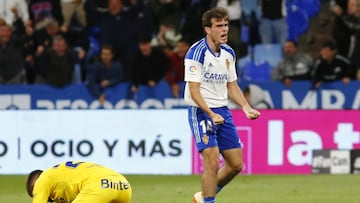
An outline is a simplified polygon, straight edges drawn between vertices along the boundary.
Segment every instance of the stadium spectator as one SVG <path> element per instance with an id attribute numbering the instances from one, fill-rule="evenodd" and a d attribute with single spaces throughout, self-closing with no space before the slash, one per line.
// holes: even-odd
<path id="1" fill-rule="evenodd" d="M 26 183 L 26 189 L 29 196 L 33 198 L 32 202 L 40 203 L 41 202 L 74 202 L 109 203 L 131 203 L 132 190 L 129 182 L 124 176 L 113 170 L 95 163 L 87 162 L 77 162 L 69 161 L 54 166 L 44 171 L 40 170 L 34 170 L 28 175 Z"/>
<path id="2" fill-rule="evenodd" d="M 358 0 L 348 0 L 347 10 L 343 10 L 339 5 L 335 5 L 332 9 L 333 13 L 336 15 L 333 26 L 332 30 L 332 34 L 334 38 L 337 45 L 337 49 L 339 54 L 346 57 L 351 57 L 351 50 L 355 45 L 355 40 L 353 40 L 356 33 L 356 27 L 360 28 L 359 10 L 360 6 Z"/>
<path id="3" fill-rule="evenodd" d="M 240 0 L 213 0 L 213 7 L 222 7 L 226 9 L 228 11 L 229 15 L 229 24 L 228 43 L 234 50 L 238 59 L 239 58 L 244 54 L 239 54 L 245 52 L 242 50 L 241 33 L 241 29 L 242 23 L 241 25 L 242 8 L 240 2 Z"/>
<path id="4" fill-rule="evenodd" d="M 262 89 L 257 85 L 253 84 L 249 84 L 244 90 L 243 92 L 246 99 L 249 104 L 253 107 L 257 109 L 271 109 L 272 107 L 266 100 L 265 93 L 263 89 Z"/>
<path id="5" fill-rule="evenodd" d="M 314 88 L 318 88 L 322 82 L 331 82 L 340 80 L 345 84 L 349 83 L 351 78 L 351 65 L 350 61 L 346 58 L 338 54 L 337 53 L 335 44 L 331 42 L 327 42 L 322 45 L 320 52 L 320 58 L 315 63 L 313 77 Z"/>
<path id="6" fill-rule="evenodd" d="M 260 21 L 259 30 L 262 42 L 263 44 L 278 43 L 283 44 L 286 40 L 288 36 L 288 26 L 286 20 L 286 0 L 260 0 Z"/>
<path id="7" fill-rule="evenodd" d="M 24 47 L 27 37 L 25 33 L 21 34 L 16 32 L 13 32 L 11 26 L 4 24 L 0 26 L 0 84 L 25 84 L 25 74 L 24 59 L 25 47 Z"/>
<path id="8" fill-rule="evenodd" d="M 32 26 L 37 30 L 44 28 L 45 19 L 52 19 L 56 20 L 59 24 L 63 24 L 62 8 L 61 7 L 60 0 L 29 0 L 28 3 L 29 11 L 29 15 L 32 22 Z"/>
<path id="9" fill-rule="evenodd" d="M 111 45 L 103 45 L 101 49 L 100 59 L 101 60 L 93 64 L 89 65 L 87 72 L 88 77 L 87 78 L 88 86 L 90 91 L 99 101 L 102 105 L 105 101 L 106 97 L 104 90 L 109 87 L 113 86 L 125 81 L 125 77 L 123 67 L 121 63 L 117 61 L 114 61 L 114 56 Z"/>
<path id="10" fill-rule="evenodd" d="M 204 37 L 204 32 L 202 28 L 201 21 L 201 17 L 203 13 L 207 10 L 211 8 L 211 1 L 207 0 L 191 0 L 191 4 L 189 4 L 187 9 L 185 10 L 184 15 L 184 22 L 182 26 L 181 31 L 183 38 L 189 39 L 189 43 L 193 43 L 199 40 Z"/>
<path id="11" fill-rule="evenodd" d="M 100 0 L 86 0 L 84 6 L 85 14 L 86 12 L 86 17 L 87 27 L 99 26 L 100 23 L 104 17 L 108 12 L 108 1 Z"/>
<path id="12" fill-rule="evenodd" d="M 56 35 L 58 36 L 53 37 L 53 41 L 50 48 L 46 49 L 42 51 L 37 58 L 38 64 L 38 74 L 36 79 L 36 83 L 45 83 L 57 87 L 62 87 L 69 84 L 73 82 L 75 64 L 77 63 L 85 57 L 85 51 L 81 49 L 77 52 L 72 50 L 68 46 L 65 38 L 60 35 Z"/>
<path id="13" fill-rule="evenodd" d="M 19 19 L 21 19 L 25 25 L 26 26 L 31 26 L 31 22 L 29 18 L 28 7 L 26 0 L 1 0 L 0 3 L 0 18 L 4 20 L 8 25 L 13 26 L 14 23 Z"/>
<path id="14" fill-rule="evenodd" d="M 345 12 L 346 12 L 348 4 L 348 0 L 330 0 L 330 5 L 331 7 L 336 6 L 334 5 L 340 6 L 341 9 Z"/>
<path id="15" fill-rule="evenodd" d="M 172 25 L 170 26 L 174 28 L 175 32 L 178 32 L 180 28 L 181 13 L 182 9 L 180 1 L 176 0 L 149 0 L 149 4 L 153 21 L 155 28 L 155 33 L 159 33 L 161 25 L 165 25 L 167 26 Z"/>
<path id="16" fill-rule="evenodd" d="M 207 11 L 203 15 L 202 20 L 204 30 L 207 36 L 192 45 L 185 57 L 185 77 L 184 79 L 186 83 L 184 97 L 185 102 L 189 105 L 188 110 L 188 121 L 194 136 L 198 152 L 201 153 L 204 167 L 204 171 L 202 177 L 201 192 L 194 193 L 193 200 L 194 203 L 216 203 L 215 195 L 237 175 L 241 172 L 243 164 L 241 147 L 242 145 L 228 106 L 228 97 L 236 104 L 242 107 L 243 111 L 249 119 L 255 119 L 259 117 L 260 113 L 251 107 L 245 98 L 237 83 L 236 68 L 236 57 L 232 48 L 227 45 L 228 21 L 228 15 L 225 9 L 217 7 Z M 220 152 L 226 161 L 223 167 L 219 168 L 219 160 Z"/>
<path id="17" fill-rule="evenodd" d="M 156 36 L 157 37 L 154 37 L 151 44 L 153 45 L 151 46 L 158 46 L 174 48 L 178 40 L 180 40 L 182 37 L 181 33 L 178 32 L 173 25 L 174 24 L 161 24 L 158 32 Z"/>
<path id="18" fill-rule="evenodd" d="M 122 0 L 108 0 L 108 9 L 109 11 L 104 18 L 100 23 L 100 44 L 111 44 L 115 53 L 116 53 L 115 59 L 121 61 L 125 68 L 125 74 L 129 77 L 131 71 L 129 68 L 130 61 L 137 48 L 137 37 L 133 30 L 133 21 L 135 18 L 136 12 L 131 8 L 125 11 L 125 6 Z M 131 80 L 128 77 L 127 80 Z"/>
<path id="19" fill-rule="evenodd" d="M 184 39 L 180 39 L 176 44 L 174 51 L 167 54 L 170 63 L 168 71 L 166 73 L 166 79 L 171 87 L 172 91 L 172 95 L 176 98 L 180 98 L 180 91 L 181 87 L 179 85 L 180 82 L 183 82 L 184 78 L 184 60 L 186 53 L 189 49 L 190 45 L 188 41 Z"/>
<path id="20" fill-rule="evenodd" d="M 70 27 L 68 29 L 64 30 L 61 29 L 58 22 L 51 18 L 49 18 L 44 21 L 44 28 L 36 31 L 33 36 L 34 40 L 34 44 L 37 48 L 35 49 L 40 49 L 42 50 L 50 46 L 52 42 L 52 38 L 57 35 L 61 35 L 66 39 L 68 46 L 72 48 L 79 47 L 83 48 L 84 50 L 88 50 L 89 43 L 86 37 L 86 33 L 85 29 Z"/>
<path id="21" fill-rule="evenodd" d="M 62 26 L 68 27 L 72 24 L 72 20 L 75 15 L 77 22 L 77 24 L 78 22 L 81 26 L 86 27 L 86 14 L 84 8 L 84 4 L 85 0 L 61 0 L 61 5 L 62 9 L 63 19 L 64 20 Z"/>
<path id="22" fill-rule="evenodd" d="M 127 10 L 129 10 L 132 14 L 132 25 L 131 29 L 133 33 L 134 36 L 138 37 L 141 35 L 154 35 L 155 31 L 154 22 L 153 24 L 153 19 L 148 1 L 140 0 L 128 0 L 127 6 Z"/>
<path id="23" fill-rule="evenodd" d="M 133 72 L 131 82 L 131 92 L 136 93 L 139 85 L 146 85 L 150 87 L 154 87 L 157 83 L 165 77 L 166 72 L 169 67 L 169 61 L 162 48 L 156 47 L 151 47 L 151 36 L 146 35 L 141 37 L 140 35 L 138 45 L 138 50 L 133 57 L 132 61 L 132 65 L 131 67 Z"/>
<path id="24" fill-rule="evenodd" d="M 350 59 L 353 69 L 351 74 L 355 80 L 360 73 L 360 59 L 359 55 L 360 49 L 360 2 L 356 0 L 348 0 L 348 6 L 347 15 L 342 13 L 341 9 L 333 9 L 338 12 L 339 12 L 339 16 L 337 17 L 338 23 L 342 25 L 342 27 L 336 27 L 342 30 L 337 30 L 337 33 L 341 33 L 348 34 L 347 36 L 343 36 L 339 35 L 337 41 L 338 39 L 339 46 L 346 48 L 346 56 Z M 348 45 L 344 43 L 350 42 Z"/>
<path id="25" fill-rule="evenodd" d="M 298 44 L 294 41 L 288 40 L 284 43 L 283 48 L 284 56 L 282 60 L 279 62 L 278 66 L 273 69 L 272 74 L 272 79 L 282 81 L 286 86 L 290 87 L 293 80 L 311 80 L 311 74 L 314 62 L 312 57 L 308 54 L 298 51 Z"/>

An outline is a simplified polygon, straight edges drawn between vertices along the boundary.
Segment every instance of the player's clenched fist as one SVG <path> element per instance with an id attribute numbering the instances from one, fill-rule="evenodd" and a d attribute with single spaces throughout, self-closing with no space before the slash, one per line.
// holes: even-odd
<path id="1" fill-rule="evenodd" d="M 256 119 L 261 115 L 260 112 L 254 109 L 251 109 L 245 112 L 248 119 Z"/>
<path id="2" fill-rule="evenodd" d="M 224 123 L 224 119 L 221 115 L 217 114 L 213 114 L 211 117 L 212 120 L 215 125 L 219 125 Z"/>

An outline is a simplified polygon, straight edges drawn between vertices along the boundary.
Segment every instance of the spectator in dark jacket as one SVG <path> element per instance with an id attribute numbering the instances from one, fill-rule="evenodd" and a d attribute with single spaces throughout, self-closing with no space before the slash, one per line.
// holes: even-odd
<path id="1" fill-rule="evenodd" d="M 136 41 L 137 37 L 133 30 L 133 21 L 135 18 L 135 13 L 130 9 L 125 11 L 125 6 L 122 0 L 108 0 L 108 12 L 100 23 L 100 44 L 111 44 L 115 53 L 117 54 L 115 57 L 116 59 L 121 61 L 125 67 L 127 67 L 132 56 L 136 50 L 137 43 Z M 126 68 L 126 74 L 129 75 L 129 70 Z"/>
<path id="2" fill-rule="evenodd" d="M 89 65 L 88 70 L 88 75 L 87 80 L 89 89 L 92 94 L 98 99 L 101 104 L 103 104 L 106 98 L 104 90 L 109 87 L 114 86 L 122 82 L 125 82 L 125 77 L 124 73 L 123 66 L 120 62 L 114 60 L 114 54 L 111 45 L 105 45 L 101 48 L 100 61 L 93 64 Z"/>
<path id="3" fill-rule="evenodd" d="M 132 71 L 133 69 L 131 84 L 132 82 L 131 91 L 136 93 L 138 85 L 146 85 L 150 87 L 154 87 L 158 82 L 164 78 L 167 70 L 169 66 L 169 62 L 167 57 L 164 52 L 163 49 L 154 47 L 151 46 L 151 37 L 146 35 L 139 38 L 138 52 L 134 56 L 132 62 Z"/>
<path id="4" fill-rule="evenodd" d="M 13 35 L 12 28 L 7 25 L 2 25 L 0 28 L 0 84 L 21 84 L 25 83 L 24 55 L 25 35 L 17 36 L 19 35 Z"/>
<path id="5" fill-rule="evenodd" d="M 347 10 L 342 9 L 338 4 L 333 7 L 333 11 L 336 16 L 334 21 L 332 33 L 337 45 L 338 53 L 343 56 L 347 57 L 351 57 L 351 51 L 352 53 L 351 47 L 354 47 L 355 45 L 354 41 L 350 39 L 356 34 L 356 27 L 358 28 L 360 27 L 359 10 L 360 6 L 358 0 L 348 0 L 347 6 Z"/>
<path id="6" fill-rule="evenodd" d="M 321 57 L 315 63 L 313 77 L 313 81 L 317 89 L 320 86 L 322 82 L 328 82 L 341 81 L 345 84 L 349 83 L 351 76 L 351 64 L 349 60 L 341 55 L 337 54 L 335 44 L 331 42 L 326 42 L 321 48 L 320 53 Z"/>
<path id="7" fill-rule="evenodd" d="M 72 51 L 74 50 L 68 48 L 65 38 L 60 35 L 58 35 L 53 38 L 53 40 L 51 48 L 45 50 L 39 55 L 38 60 L 38 75 L 36 81 L 38 83 L 42 83 L 44 82 L 53 86 L 58 87 L 62 87 L 69 84 L 73 83 L 73 78 L 74 68 L 75 64 L 85 57 L 85 52 L 81 48 L 78 52 Z"/>

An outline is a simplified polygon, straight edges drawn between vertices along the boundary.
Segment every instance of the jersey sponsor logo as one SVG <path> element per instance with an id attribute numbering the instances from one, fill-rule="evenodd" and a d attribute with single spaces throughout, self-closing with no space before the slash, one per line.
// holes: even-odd
<path id="1" fill-rule="evenodd" d="M 223 74 L 211 73 L 206 72 L 204 75 L 205 78 L 209 80 L 227 80 L 227 74 Z"/>
<path id="2" fill-rule="evenodd" d="M 128 190 L 130 188 L 130 184 L 128 182 L 118 181 L 114 182 L 110 179 L 101 179 L 101 188 L 106 189 L 108 188 L 118 190 Z"/>
<path id="3" fill-rule="evenodd" d="M 0 109 L 12 110 L 15 109 L 30 109 L 31 107 L 31 99 L 30 94 L 3 94 L 5 95 L 0 95 Z"/>

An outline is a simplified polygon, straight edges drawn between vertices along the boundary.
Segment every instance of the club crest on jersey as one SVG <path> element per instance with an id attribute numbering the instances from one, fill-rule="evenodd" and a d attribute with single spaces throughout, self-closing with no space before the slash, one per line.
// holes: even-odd
<path id="1" fill-rule="evenodd" d="M 227 58 L 225 62 L 226 64 L 226 68 L 229 69 L 230 67 L 230 63 L 228 59 Z"/>
<path id="2" fill-rule="evenodd" d="M 202 137 L 202 139 L 203 143 L 207 145 L 209 142 L 209 136 L 206 134 L 205 133 Z"/>

